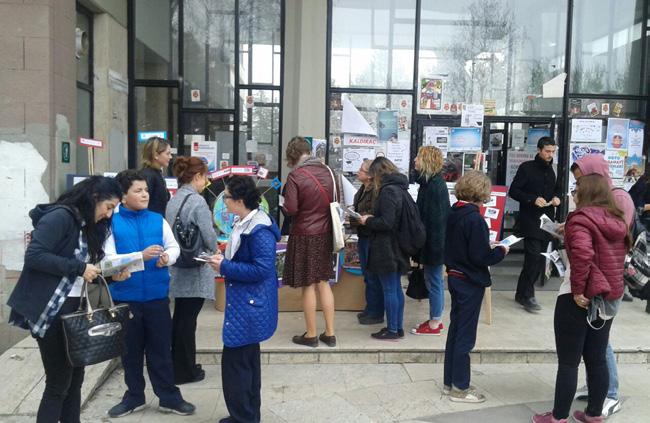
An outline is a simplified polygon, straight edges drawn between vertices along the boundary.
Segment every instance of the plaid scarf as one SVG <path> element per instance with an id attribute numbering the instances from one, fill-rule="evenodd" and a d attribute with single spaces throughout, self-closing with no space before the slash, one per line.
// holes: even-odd
<path id="1" fill-rule="evenodd" d="M 67 276 L 63 276 L 49 301 L 45 309 L 41 314 L 36 322 L 27 321 L 30 330 L 33 335 L 43 338 L 47 330 L 54 320 L 66 299 L 76 281 L 83 278 L 80 276 L 74 280 L 70 280 Z M 75 258 L 86 263 L 88 262 L 89 257 L 87 244 L 81 231 L 79 232 L 79 246 L 75 250 L 74 254 Z"/>

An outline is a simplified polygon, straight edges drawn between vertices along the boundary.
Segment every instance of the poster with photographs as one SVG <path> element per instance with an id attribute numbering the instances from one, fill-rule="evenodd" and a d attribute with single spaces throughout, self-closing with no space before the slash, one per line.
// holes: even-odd
<path id="1" fill-rule="evenodd" d="M 419 79 L 418 96 L 418 108 L 417 113 L 421 114 L 434 113 L 438 113 L 442 112 L 442 104 L 444 84 L 444 80 L 442 76 L 434 76 L 430 77 L 424 77 Z"/>

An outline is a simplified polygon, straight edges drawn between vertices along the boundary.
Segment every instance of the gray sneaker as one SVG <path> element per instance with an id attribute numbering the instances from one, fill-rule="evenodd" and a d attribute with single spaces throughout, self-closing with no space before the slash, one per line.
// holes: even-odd
<path id="1" fill-rule="evenodd" d="M 621 410 L 621 405 L 620 400 L 612 398 L 606 398 L 604 402 L 602 412 L 602 416 L 606 418 L 617 412 Z"/>
<path id="2" fill-rule="evenodd" d="M 526 301 L 523 306 L 526 311 L 532 313 L 536 312 L 541 310 L 541 307 L 533 296 L 527 300 Z"/>
<path id="3" fill-rule="evenodd" d="M 483 394 L 478 393 L 476 389 L 471 387 L 467 389 L 463 390 L 459 390 L 454 387 L 451 391 L 449 397 L 450 401 L 454 402 L 471 403 L 481 403 L 487 400 Z"/>

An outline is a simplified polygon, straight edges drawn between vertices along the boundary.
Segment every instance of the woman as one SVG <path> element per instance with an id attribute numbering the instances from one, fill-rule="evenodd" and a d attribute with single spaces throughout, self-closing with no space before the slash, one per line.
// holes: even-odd
<path id="1" fill-rule="evenodd" d="M 415 168 L 418 173 L 417 181 L 419 185 L 417 204 L 419 212 L 426 229 L 426 242 L 417 259 L 418 264 L 424 265 L 424 275 L 425 283 L 429 293 L 429 320 L 422 323 L 417 327 L 411 329 L 411 333 L 417 335 L 440 335 L 443 328 L 442 317 L 444 306 L 444 291 L 443 270 L 446 222 L 450 211 L 449 195 L 447 187 L 441 175 L 443 164 L 443 157 L 441 152 L 438 148 L 431 146 L 421 146 L 414 161 Z"/>
<path id="2" fill-rule="evenodd" d="M 384 322 L 384 317 L 383 292 L 380 284 L 379 286 L 374 279 L 368 277 L 367 272 L 367 264 L 369 245 L 369 237 L 370 233 L 366 227 L 358 224 L 357 219 L 351 219 L 351 223 L 356 226 L 358 239 L 358 252 L 361 264 L 361 269 L 364 276 L 366 305 L 365 310 L 357 315 L 359 323 L 363 325 L 379 324 Z M 369 175 L 369 167 L 373 160 L 365 159 L 359 169 L 357 179 L 363 184 L 355 195 L 353 204 L 356 212 L 362 215 L 369 214 L 373 212 L 376 196 L 372 179 Z"/>
<path id="3" fill-rule="evenodd" d="M 9 322 L 31 331 L 38 344 L 46 377 L 45 387 L 36 418 L 37 423 L 56 422 L 73 423 L 80 422 L 81 388 L 84 376 L 84 367 L 71 367 L 67 359 L 63 330 L 59 316 L 77 311 L 83 281 L 92 281 L 100 274 L 100 269 L 91 263 L 98 263 L 104 256 L 103 245 L 110 231 L 111 216 L 121 197 L 120 187 L 114 179 L 92 175 L 58 198 L 56 203 L 36 206 L 29 214 L 35 227 L 25 254 L 24 266 L 18 282 L 7 303 L 12 308 Z"/>
<path id="4" fill-rule="evenodd" d="M 453 402 L 477 403 L 485 402 L 485 397 L 474 389 L 470 384 L 470 353 L 475 344 L 479 314 L 485 290 L 491 283 L 489 266 L 499 263 L 509 251 L 508 247 L 501 245 L 490 245 L 488 227 L 479 211 L 479 207 L 490 200 L 491 184 L 489 178 L 483 173 L 471 170 L 461 177 L 455 185 L 455 193 L 458 200 L 453 206 L 447 221 L 445 248 L 445 264 L 447 268 L 448 284 L 451 300 L 450 324 L 445 349 L 443 393 Z"/>
<path id="5" fill-rule="evenodd" d="M 589 396 L 586 411 L 575 411 L 573 419 L 579 422 L 602 422 L 605 418 L 601 415 L 609 384 L 609 375 L 606 360 L 606 351 L 611 325 L 623 295 L 623 268 L 625 256 L 632 243 L 622 210 L 616 206 L 612 192 L 605 177 L 597 174 L 581 175 L 578 181 L 575 200 L 577 209 L 568 216 L 565 228 L 565 242 L 571 270 L 570 284 L 561 288 L 556 304 L 554 322 L 558 365 L 553 411 L 533 416 L 533 423 L 550 423 L 567 421 L 577 384 L 578 368 L 582 357 L 585 363 Z M 605 313 L 592 315 L 595 306 L 602 308 Z M 602 319 L 603 314 L 608 315 L 606 320 Z"/>
<path id="6" fill-rule="evenodd" d="M 393 341 L 403 337 L 404 294 L 401 285 L 401 275 L 407 272 L 409 268 L 409 257 L 399 246 L 396 234 L 399 229 L 400 218 L 402 211 L 403 191 L 408 190 L 408 180 L 391 161 L 384 157 L 377 157 L 370 166 L 369 174 L 373 181 L 377 196 L 373 214 L 362 215 L 360 223 L 366 227 L 370 234 L 367 269 L 371 280 L 382 287 L 387 325 L 379 331 L 370 335 L 375 339 Z"/>
<path id="7" fill-rule="evenodd" d="M 224 399 L 230 416 L 222 419 L 220 423 L 233 422 L 260 423 L 261 387 L 260 342 L 270 338 L 277 328 L 278 312 L 278 283 L 275 265 L 276 243 L 280 238 L 280 232 L 277 226 L 265 212 L 259 210 L 260 196 L 252 177 L 236 176 L 228 180 L 224 196 L 227 211 L 236 215 L 233 231 L 229 239 L 224 256 L 218 253 L 208 261 L 215 271 L 225 277 L 227 302 L 223 330 L 223 348 L 221 364 Z"/>
<path id="8" fill-rule="evenodd" d="M 142 166 L 141 173 L 146 179 L 147 184 L 150 197 L 149 202 L 149 210 L 156 212 L 164 216 L 167 204 L 170 197 L 163 174 L 163 168 L 167 168 L 172 157 L 170 142 L 158 137 L 153 137 L 148 139 L 143 149 L 142 156 L 143 168 Z"/>
<path id="9" fill-rule="evenodd" d="M 311 146 L 303 137 L 293 137 L 287 146 L 285 154 L 288 166 L 293 169 L 286 180 L 283 210 L 285 215 L 290 216 L 292 220 L 283 275 L 283 284 L 302 289 L 302 305 L 307 332 L 293 337 L 293 343 L 314 347 L 318 346 L 319 340 L 333 348 L 336 344 L 334 321 L 334 297 L 328 281 L 334 277 L 332 254 L 333 243 L 332 226 L 329 204 L 334 200 L 334 179 L 332 171 L 318 159 L 311 156 Z M 316 289 L 318 293 L 325 321 L 325 331 L 318 336 L 316 330 Z"/>
<path id="10" fill-rule="evenodd" d="M 119 282 L 110 285 L 112 297 L 117 302 L 128 303 L 132 317 L 128 322 L 125 340 L 126 349 L 122 356 L 125 382 L 127 389 L 121 401 L 107 412 L 110 418 L 121 417 L 142 409 L 146 406 L 145 391 L 145 380 L 143 374 L 144 359 L 146 354 L 147 369 L 154 392 L 159 397 L 159 409 L 164 412 L 185 415 L 193 414 L 196 407 L 183 399 L 179 389 L 175 386 L 171 353 L 171 341 L 172 323 L 169 307 L 169 273 L 167 266 L 173 265 L 180 254 L 180 250 L 169 225 L 160 214 L 147 210 L 149 199 L 146 180 L 137 170 L 127 170 L 119 173 L 116 178 L 122 189 L 123 195 L 122 204 L 112 223 L 112 233 L 106 241 L 105 250 L 107 255 L 141 252 L 144 263 L 144 270 L 132 273 L 125 272 L 112 279 Z"/>
<path id="11" fill-rule="evenodd" d="M 172 332 L 172 355 L 174 366 L 175 385 L 204 380 L 205 374 L 200 364 L 196 364 L 196 334 L 197 318 L 205 299 L 214 300 L 215 276 L 211 268 L 196 262 L 197 267 L 179 267 L 178 263 L 170 268 L 171 281 L 170 286 L 170 294 L 174 299 L 173 327 Z M 211 254 L 216 249 L 217 237 L 213 224 L 212 214 L 204 198 L 200 195 L 209 183 L 207 176 L 208 168 L 204 161 L 197 157 L 177 157 L 173 167 L 173 172 L 178 181 L 179 189 L 167 205 L 166 219 L 171 226 L 180 210 L 180 220 L 185 225 L 194 225 L 198 228 L 203 250 Z"/>

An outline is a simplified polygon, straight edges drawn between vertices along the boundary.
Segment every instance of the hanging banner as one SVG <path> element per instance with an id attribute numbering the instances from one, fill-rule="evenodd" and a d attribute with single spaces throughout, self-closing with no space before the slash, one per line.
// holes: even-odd
<path id="1" fill-rule="evenodd" d="M 346 133 L 343 137 L 343 145 L 345 146 L 358 147 L 375 146 L 379 145 L 379 141 L 376 137 L 372 136 L 360 135 L 355 135 Z"/>

